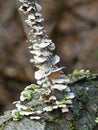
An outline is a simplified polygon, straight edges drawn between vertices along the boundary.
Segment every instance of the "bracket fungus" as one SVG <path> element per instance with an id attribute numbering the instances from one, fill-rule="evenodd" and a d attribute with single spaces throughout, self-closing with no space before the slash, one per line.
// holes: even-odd
<path id="1" fill-rule="evenodd" d="M 28 35 L 31 37 L 28 37 L 28 41 L 30 44 L 30 46 L 28 47 L 33 58 L 30 59 L 30 62 L 34 64 L 37 69 L 35 72 L 35 78 L 37 81 L 37 85 L 32 84 L 34 85 L 27 86 L 21 94 L 20 97 L 20 101 L 17 101 L 16 104 L 16 110 L 13 110 L 12 114 L 14 120 L 18 120 L 22 116 L 29 116 L 31 120 L 32 119 L 38 120 L 41 119 L 41 114 L 49 111 L 49 112 L 59 108 L 63 113 L 69 111 L 69 107 L 72 106 L 72 102 L 71 99 L 74 98 L 74 93 L 72 93 L 70 89 L 67 85 L 68 82 L 70 82 L 70 79 L 66 79 L 64 74 L 61 70 L 65 67 L 57 67 L 57 65 L 60 61 L 60 57 L 57 55 L 53 55 L 52 51 L 55 49 L 55 45 L 50 38 L 46 35 L 44 27 L 43 28 L 42 23 L 44 20 L 39 12 L 41 10 L 41 6 L 33 0 L 19 0 L 21 5 L 19 10 L 26 16 L 25 22 L 29 28 L 29 30 Z M 59 97 L 56 95 L 56 91 L 61 95 L 63 96 Z M 30 104 L 30 103 L 33 99 L 33 105 Z M 37 100 L 40 102 L 36 103 L 36 101 Z M 40 105 L 43 103 L 44 103 L 44 105 Z"/>

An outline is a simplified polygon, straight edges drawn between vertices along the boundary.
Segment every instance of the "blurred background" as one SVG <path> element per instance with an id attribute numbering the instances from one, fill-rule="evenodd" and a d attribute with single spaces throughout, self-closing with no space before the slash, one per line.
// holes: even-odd
<path id="1" fill-rule="evenodd" d="M 60 66 L 66 66 L 65 73 L 70 73 L 75 69 L 89 69 L 93 72 L 98 72 L 98 0 L 38 0 L 42 6 L 42 12 L 43 16 L 45 19 L 44 25 L 47 31 L 47 33 L 52 39 L 54 43 L 55 41 L 56 48 L 55 53 L 59 55 L 61 57 L 61 61 L 59 65 Z M 19 99 L 20 92 L 24 89 L 25 86 L 35 82 L 33 75 L 34 75 L 34 71 L 32 66 L 29 62 L 30 54 L 29 55 L 28 44 L 24 41 L 26 41 L 26 35 L 25 35 L 20 16 L 18 10 L 17 11 L 15 0 L 0 0 L 0 114 L 1 114 L 6 110 L 12 109 L 14 107 L 12 103 L 14 101 Z"/>

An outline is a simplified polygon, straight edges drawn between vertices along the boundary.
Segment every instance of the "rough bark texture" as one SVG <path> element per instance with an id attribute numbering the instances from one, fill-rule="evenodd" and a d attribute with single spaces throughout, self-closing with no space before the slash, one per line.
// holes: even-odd
<path id="1" fill-rule="evenodd" d="M 72 90 L 75 94 L 76 96 L 73 101 L 73 107 L 71 108 L 69 113 L 63 114 L 58 110 L 54 111 L 51 113 L 49 113 L 50 117 L 48 121 L 47 119 L 44 123 L 42 120 L 38 121 L 34 121 L 27 118 L 23 118 L 22 120 L 18 121 L 12 121 L 11 117 L 11 113 L 10 111 L 4 114 L 6 115 L 2 116 L 1 115 L 0 122 L 0 130 L 22 130 L 20 129 L 27 130 L 64 130 L 98 130 L 98 124 L 95 123 L 95 120 L 98 113 L 98 77 L 97 78 L 92 80 L 85 78 L 70 84 L 69 85 Z"/>

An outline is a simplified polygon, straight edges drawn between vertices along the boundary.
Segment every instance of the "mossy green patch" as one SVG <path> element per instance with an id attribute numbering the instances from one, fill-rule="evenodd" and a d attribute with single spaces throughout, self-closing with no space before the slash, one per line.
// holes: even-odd
<path id="1" fill-rule="evenodd" d="M 5 123 L 4 125 L 4 123 L 0 126 L 0 130 L 4 130 Z"/>

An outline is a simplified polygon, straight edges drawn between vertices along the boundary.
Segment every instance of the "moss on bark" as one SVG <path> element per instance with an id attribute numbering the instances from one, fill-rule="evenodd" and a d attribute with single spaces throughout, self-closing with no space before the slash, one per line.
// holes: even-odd
<path id="1" fill-rule="evenodd" d="M 98 107 L 98 76 L 95 74 L 88 76 L 87 75 L 80 78 L 78 77 L 81 77 L 80 74 L 72 74 L 71 73 L 70 78 L 74 77 L 72 76 L 77 77 L 77 80 L 67 85 L 72 89 L 72 92 L 74 92 L 76 96 L 75 97 L 73 100 L 73 105 L 74 106 L 70 107 L 70 112 L 66 113 L 63 113 L 58 109 L 46 114 L 45 116 L 48 116 L 48 119 L 44 120 L 34 121 L 36 120 L 31 120 L 26 117 L 18 121 L 14 121 L 12 120 L 11 111 L 8 112 L 1 116 L 0 121 L 0 130 L 21 130 L 19 129 L 29 130 L 33 129 L 34 130 L 71 130 L 96 130 L 98 129 L 98 125 L 95 121 L 96 117 L 97 117 Z M 88 78 L 91 77 L 93 78 Z"/>

